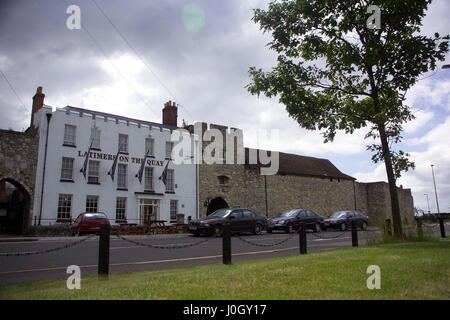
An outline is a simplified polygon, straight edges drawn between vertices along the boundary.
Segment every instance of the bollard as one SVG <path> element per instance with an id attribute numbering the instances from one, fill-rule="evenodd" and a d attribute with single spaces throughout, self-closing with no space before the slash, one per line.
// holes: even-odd
<path id="1" fill-rule="evenodd" d="M 306 254 L 307 252 L 307 248 L 306 229 L 306 225 L 302 223 L 299 227 L 299 242 L 300 254 Z"/>
<path id="2" fill-rule="evenodd" d="M 440 228 L 441 237 L 444 238 L 446 237 L 445 231 L 444 220 L 443 218 L 439 218 L 439 222 Z"/>
<path id="3" fill-rule="evenodd" d="M 100 230 L 99 245 L 98 268 L 98 275 L 99 279 L 108 279 L 109 271 L 109 261 L 110 239 L 110 224 L 105 223 L 101 225 Z"/>
<path id="4" fill-rule="evenodd" d="M 418 239 L 421 240 L 423 239 L 423 235 L 422 220 L 421 218 L 417 218 L 416 220 L 417 224 L 417 231 Z"/>
<path id="5" fill-rule="evenodd" d="M 352 243 L 352 247 L 358 247 L 358 235 L 355 221 L 352 221 L 351 223 L 351 227 Z"/>
<path id="6" fill-rule="evenodd" d="M 223 264 L 231 264 L 232 262 L 231 247 L 231 234 L 230 225 L 226 223 L 223 227 L 222 233 L 223 259 Z"/>

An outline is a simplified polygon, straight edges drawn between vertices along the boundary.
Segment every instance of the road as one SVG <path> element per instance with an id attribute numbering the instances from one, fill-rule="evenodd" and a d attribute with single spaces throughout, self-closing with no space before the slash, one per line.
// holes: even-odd
<path id="1" fill-rule="evenodd" d="M 96 274 L 98 266 L 98 236 L 94 236 L 72 247 L 42 254 L 19 256 L 1 256 L 1 253 L 31 252 L 57 248 L 86 239 L 86 237 L 77 237 L 54 240 L 47 240 L 19 242 L 0 242 L 0 286 L 53 279 L 65 279 L 69 276 L 66 272 L 68 265 L 76 265 L 80 267 L 82 276 L 89 274 Z M 195 237 L 187 234 L 173 235 L 126 236 L 123 237 L 147 245 L 174 246 L 188 244 L 197 244 L 183 248 L 158 249 L 134 244 L 112 236 L 110 240 L 110 273 L 154 270 L 168 268 L 218 263 L 222 263 L 222 238 L 213 238 Z M 257 235 L 232 236 L 232 262 L 287 256 L 299 254 L 299 239 L 298 234 L 287 234 L 279 233 L 267 234 Z M 308 253 L 351 247 L 351 232 L 329 231 L 317 233 L 307 232 Z M 358 231 L 359 245 L 364 245 L 366 239 L 375 233 Z M 266 246 L 283 242 L 274 246 Z"/>

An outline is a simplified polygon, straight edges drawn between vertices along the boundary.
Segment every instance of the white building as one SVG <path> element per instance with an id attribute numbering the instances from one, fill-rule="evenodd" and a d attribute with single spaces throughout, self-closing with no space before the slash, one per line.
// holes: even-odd
<path id="1" fill-rule="evenodd" d="M 165 220 L 169 223 L 177 223 L 177 214 L 181 213 L 194 219 L 198 216 L 198 173 L 197 166 L 193 164 L 176 165 L 170 160 L 172 144 L 170 140 L 171 131 L 177 129 L 177 107 L 169 101 L 163 109 L 163 124 L 144 121 L 69 106 L 52 111 L 51 107 L 43 105 L 43 97 L 41 105 L 33 106 L 33 124 L 39 132 L 39 147 L 34 204 L 34 219 L 44 225 L 69 221 L 76 218 L 81 212 L 105 212 L 112 224 L 125 222 L 142 224 L 148 220 L 148 215 L 157 220 Z M 137 176 L 146 153 L 145 165 L 140 182 Z M 167 164 L 166 183 L 160 178 Z M 86 168 L 83 174 L 87 151 L 91 147 Z M 114 160 L 118 154 L 118 161 Z"/>

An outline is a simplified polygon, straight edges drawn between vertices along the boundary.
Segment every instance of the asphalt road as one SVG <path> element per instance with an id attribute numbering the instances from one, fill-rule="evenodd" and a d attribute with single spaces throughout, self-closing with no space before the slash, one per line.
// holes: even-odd
<path id="1" fill-rule="evenodd" d="M 142 271 L 207 264 L 222 264 L 222 238 L 214 238 L 194 237 L 189 234 L 175 235 L 125 236 L 123 237 L 149 245 L 172 246 L 201 243 L 196 245 L 178 249 L 158 249 L 134 244 L 112 236 L 110 240 L 110 273 Z M 66 273 L 68 265 L 78 265 L 81 269 L 81 275 L 97 274 L 98 264 L 98 249 L 99 237 L 95 236 L 72 247 L 36 255 L 14 256 L 0 256 L 0 286 L 53 279 L 66 279 L 70 275 Z M 232 261 L 235 262 L 293 255 L 299 254 L 299 234 L 289 234 L 277 233 L 269 234 L 265 233 L 259 236 L 251 235 L 232 236 Z M 351 247 L 351 232 L 329 231 L 317 233 L 307 232 L 307 245 L 308 253 Z M 31 252 L 57 248 L 85 239 L 85 237 L 64 238 L 66 239 L 17 242 L 0 242 L 0 253 Z M 366 239 L 375 232 L 358 232 L 359 245 L 364 245 Z M 274 246 L 265 245 L 279 244 Z"/>

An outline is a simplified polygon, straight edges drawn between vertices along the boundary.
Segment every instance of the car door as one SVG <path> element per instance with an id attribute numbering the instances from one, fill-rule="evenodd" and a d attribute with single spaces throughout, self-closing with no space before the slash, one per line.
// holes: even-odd
<path id="1" fill-rule="evenodd" d="M 308 227 L 314 227 L 316 222 L 315 219 L 316 221 L 315 215 L 311 210 L 307 210 L 306 214 L 307 218 L 307 221 Z"/>
<path id="2" fill-rule="evenodd" d="M 347 225 L 350 229 L 352 226 L 353 221 L 356 225 L 357 227 L 358 225 L 358 223 L 357 218 L 354 212 L 350 211 L 346 213 L 347 221 Z"/>
<path id="3" fill-rule="evenodd" d="M 229 216 L 230 226 L 231 231 L 234 232 L 240 232 L 244 229 L 243 228 L 242 209 L 236 209 L 231 212 Z"/>
<path id="4" fill-rule="evenodd" d="M 308 222 L 307 211 L 305 210 L 301 210 L 298 214 L 298 216 L 299 220 L 298 218 L 297 220 L 299 224 L 307 223 Z"/>
<path id="5" fill-rule="evenodd" d="M 255 226 L 256 215 L 255 213 L 247 209 L 243 209 L 242 212 L 242 231 L 249 232 L 253 232 L 254 224 Z"/>

